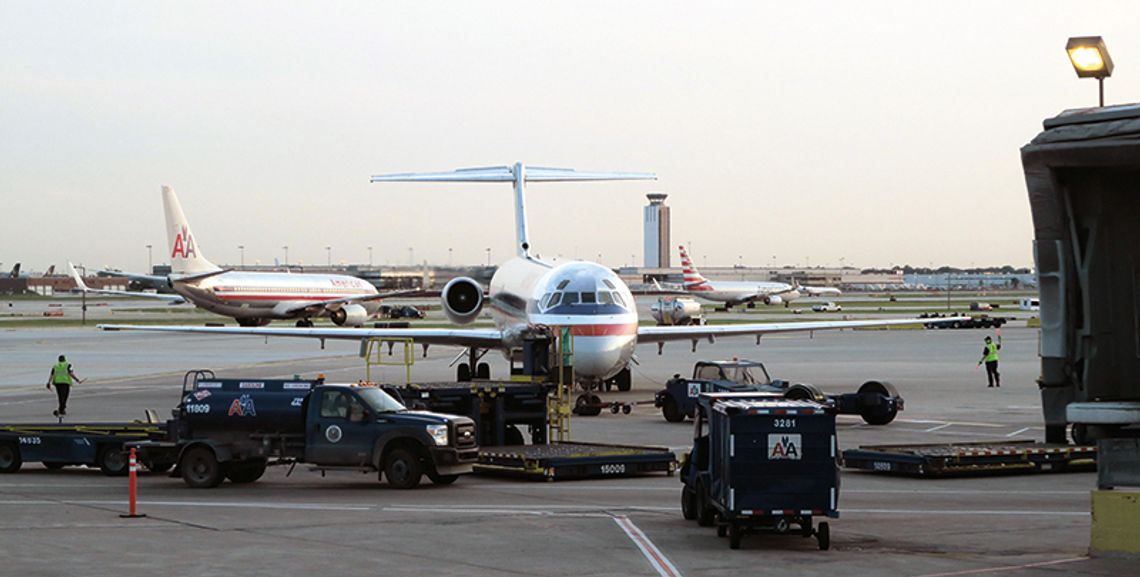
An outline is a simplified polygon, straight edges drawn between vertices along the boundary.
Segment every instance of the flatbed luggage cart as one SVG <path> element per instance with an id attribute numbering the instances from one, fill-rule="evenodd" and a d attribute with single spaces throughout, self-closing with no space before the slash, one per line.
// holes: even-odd
<path id="1" fill-rule="evenodd" d="M 82 466 L 97 467 L 105 474 L 111 476 L 125 475 L 128 471 L 128 461 L 123 449 L 125 443 L 166 437 L 165 424 L 136 422 L 126 423 L 55 424 L 14 424 L 0 425 L 0 473 L 16 473 L 25 462 L 41 462 L 49 469 L 58 469 L 68 466 Z M 151 414 L 147 419 L 156 420 Z"/>
<path id="2" fill-rule="evenodd" d="M 466 416 L 475 421 L 479 446 L 512 445 L 522 445 L 526 441 L 519 426 L 528 426 L 532 443 L 545 443 L 547 439 L 547 402 L 548 386 L 542 383 L 527 382 L 474 380 L 467 382 L 439 382 L 417 383 L 394 387 L 409 408 L 422 408 L 437 412 Z"/>
<path id="3" fill-rule="evenodd" d="M 844 467 L 882 473 L 926 477 L 937 477 L 996 474 L 1091 471 L 1096 469 L 1096 446 L 1039 443 L 1032 441 L 1003 441 L 962 443 L 864 446 L 842 452 Z"/>
<path id="4" fill-rule="evenodd" d="M 613 477 L 624 477 L 662 472 L 670 476 L 676 471 L 676 455 L 664 447 L 631 446 L 574 442 L 556 442 L 545 444 L 481 448 L 479 458 L 474 468 L 476 473 L 520 477 L 549 481 Z"/>

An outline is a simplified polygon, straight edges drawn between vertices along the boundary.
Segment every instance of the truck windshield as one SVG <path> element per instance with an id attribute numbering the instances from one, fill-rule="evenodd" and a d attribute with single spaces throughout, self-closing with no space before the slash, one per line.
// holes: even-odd
<path id="1" fill-rule="evenodd" d="M 406 407 L 383 391 L 377 388 L 360 388 L 355 391 L 376 413 L 394 412 L 406 410 Z"/>

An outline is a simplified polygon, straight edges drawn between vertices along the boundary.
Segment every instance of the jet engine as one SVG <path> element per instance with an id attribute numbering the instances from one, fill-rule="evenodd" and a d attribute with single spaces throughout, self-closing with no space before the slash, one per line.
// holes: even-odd
<path id="1" fill-rule="evenodd" d="M 368 312 L 365 307 L 359 304 L 346 304 L 337 309 L 330 311 L 329 316 L 334 323 L 339 326 L 361 326 L 366 322 L 369 316 Z"/>
<path id="2" fill-rule="evenodd" d="M 767 305 L 778 305 L 783 303 L 784 301 L 780 296 L 776 295 L 770 295 L 764 297 L 763 302 Z"/>
<path id="3" fill-rule="evenodd" d="M 684 297 L 662 297 L 650 307 L 652 316 L 659 326 L 678 325 L 695 325 L 703 323 L 700 304 L 693 299 Z"/>
<path id="4" fill-rule="evenodd" d="M 468 277 L 456 277 L 446 284 L 441 293 L 442 308 L 449 320 L 454 323 L 462 325 L 473 322 L 478 316 L 483 305 L 483 290 L 479 283 Z"/>

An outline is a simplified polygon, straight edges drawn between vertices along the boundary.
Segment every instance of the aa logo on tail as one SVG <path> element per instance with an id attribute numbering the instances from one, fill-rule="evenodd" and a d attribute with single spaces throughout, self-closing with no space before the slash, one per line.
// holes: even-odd
<path id="1" fill-rule="evenodd" d="M 183 226 L 180 231 L 176 236 L 172 252 L 171 258 L 179 257 L 184 258 L 196 258 L 196 251 L 194 241 L 187 227 Z"/>
<path id="2" fill-rule="evenodd" d="M 802 442 L 800 434 L 768 434 L 768 460 L 801 460 L 802 456 Z"/>

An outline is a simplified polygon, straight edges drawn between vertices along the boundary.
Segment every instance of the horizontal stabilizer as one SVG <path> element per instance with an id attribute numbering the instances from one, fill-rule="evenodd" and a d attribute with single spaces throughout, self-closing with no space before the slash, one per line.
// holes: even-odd
<path id="1" fill-rule="evenodd" d="M 371 182 L 516 182 L 515 167 L 507 166 L 470 168 L 444 172 L 410 173 L 401 173 L 371 176 Z M 656 180 L 656 175 L 652 173 L 580 171 L 572 169 L 525 166 L 524 182 L 559 182 L 582 181 L 627 180 Z"/>

